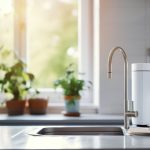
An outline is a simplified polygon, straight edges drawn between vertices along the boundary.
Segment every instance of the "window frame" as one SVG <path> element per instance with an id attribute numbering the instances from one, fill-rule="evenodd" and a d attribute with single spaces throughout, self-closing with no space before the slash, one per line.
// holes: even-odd
<path id="1" fill-rule="evenodd" d="M 79 72 L 84 72 L 85 74 L 84 78 L 85 80 L 89 80 L 93 82 L 93 85 L 92 92 L 94 88 L 95 89 L 94 85 L 97 81 L 94 80 L 95 77 L 93 76 L 95 61 L 93 58 L 95 56 L 94 47 L 94 17 L 93 12 L 95 13 L 93 9 L 94 5 L 94 1 L 88 0 L 81 0 L 83 1 L 78 1 L 79 3 L 79 8 L 78 10 L 80 15 L 78 18 L 78 27 L 79 31 L 78 38 L 78 48 L 80 53 L 79 60 Z M 26 14 L 27 8 L 26 4 L 27 0 L 14 0 L 14 48 L 16 52 L 21 59 L 27 63 L 28 60 L 27 55 L 27 48 L 28 50 L 27 43 L 27 25 Z M 86 111 L 91 113 L 92 112 L 96 113 L 97 112 L 98 100 L 97 96 L 94 96 L 93 91 L 90 98 L 91 103 L 85 104 L 87 103 L 82 103 L 81 107 L 81 111 L 87 110 Z M 56 103 L 51 103 L 50 102 L 49 107 L 53 113 L 58 108 L 59 108 L 57 112 L 59 112 L 63 107 L 63 103 L 60 104 Z M 48 92 L 53 91 L 50 89 L 44 89 Z M 62 91 L 58 91 L 56 92 L 60 92 Z M 54 109 L 51 108 L 56 108 Z"/>

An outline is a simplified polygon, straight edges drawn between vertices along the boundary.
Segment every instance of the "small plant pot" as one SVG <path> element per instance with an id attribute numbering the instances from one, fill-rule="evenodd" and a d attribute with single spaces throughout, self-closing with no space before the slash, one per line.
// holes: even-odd
<path id="1" fill-rule="evenodd" d="M 26 101 L 24 100 L 9 100 L 11 101 L 7 101 L 6 104 L 8 115 L 12 115 L 10 116 L 15 115 L 20 115 L 24 114 L 25 110 Z"/>
<path id="2" fill-rule="evenodd" d="M 46 114 L 47 111 L 48 101 L 49 100 L 41 98 L 37 98 L 35 99 L 29 99 L 28 103 L 29 105 L 29 113 L 31 114 L 38 115 L 42 114 Z"/>
<path id="3" fill-rule="evenodd" d="M 67 116 L 79 116 L 80 115 L 79 110 L 80 112 L 80 104 L 79 106 L 80 102 L 80 97 L 78 96 L 65 96 L 65 111 L 64 115 Z"/>

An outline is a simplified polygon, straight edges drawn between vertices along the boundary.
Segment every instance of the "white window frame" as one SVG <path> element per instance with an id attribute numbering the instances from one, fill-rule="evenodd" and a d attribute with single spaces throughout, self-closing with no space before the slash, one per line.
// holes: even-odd
<path id="1" fill-rule="evenodd" d="M 79 12 L 80 16 L 77 18 L 79 18 L 79 22 L 78 26 L 79 30 L 78 42 L 80 54 L 79 63 L 79 72 L 84 72 L 85 74 L 84 79 L 92 81 L 93 83 L 93 89 L 98 89 L 94 85 L 99 80 L 94 80 L 93 73 L 96 69 L 93 67 L 95 64 L 98 58 L 96 60 L 93 60 L 94 55 L 95 57 L 94 48 L 94 27 L 93 7 L 95 7 L 94 2 L 95 0 L 94 1 L 90 0 L 79 0 Z M 23 61 L 27 62 L 27 41 L 26 37 L 27 32 L 26 23 L 26 1 L 28 0 L 14 0 L 14 14 L 15 12 L 14 19 L 14 48 L 16 52 Z M 90 96 L 92 102 L 88 104 L 85 104 L 81 105 L 81 111 L 92 113 L 96 113 L 99 99 L 98 96 L 97 96 L 93 96 L 92 92 L 91 98 Z M 51 111 L 47 111 L 50 112 L 58 112 L 63 109 L 63 102 L 62 104 L 54 103 L 50 103 L 50 107 L 49 105 Z M 44 89 L 40 90 L 45 92 L 42 93 L 48 93 L 50 92 L 54 94 L 55 91 L 51 89 Z M 60 94 L 57 98 L 61 98 Z M 97 95 L 98 91 L 97 93 L 94 93 L 94 95 L 96 94 Z"/>
<path id="2" fill-rule="evenodd" d="M 100 107 L 100 39 L 101 41 L 100 36 L 100 0 L 94 0 L 94 5 L 93 3 L 94 13 L 93 11 L 94 17 L 93 16 L 94 21 L 94 25 L 93 29 L 94 35 L 94 41 L 93 45 L 94 49 L 93 57 L 94 59 L 93 64 L 94 62 L 93 67 L 94 67 L 93 70 L 94 77 L 93 78 L 94 87 L 93 92 L 94 103 L 99 109 Z"/>

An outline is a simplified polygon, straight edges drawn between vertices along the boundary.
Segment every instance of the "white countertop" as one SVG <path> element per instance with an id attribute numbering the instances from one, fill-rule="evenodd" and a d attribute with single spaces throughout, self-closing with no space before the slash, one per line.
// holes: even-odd
<path id="1" fill-rule="evenodd" d="M 48 126 L 60 125 L 64 125 L 71 126 L 76 124 L 81 125 L 100 125 L 105 126 L 105 123 L 106 124 L 110 125 L 119 123 L 122 124 L 123 118 L 122 116 L 106 115 L 98 115 L 90 114 L 92 115 L 83 114 L 79 117 L 66 117 L 62 115 L 56 115 L 52 114 L 50 115 L 46 115 L 36 116 L 32 115 L 14 116 L 0 115 L 0 149 L 138 149 L 150 149 L 150 136 L 131 136 L 125 135 L 123 136 L 119 135 L 115 136 L 101 135 L 59 135 L 37 136 L 32 136 L 27 133 L 35 128 L 40 128 L 40 124 Z M 18 126 L 18 122 L 21 125 L 21 126 Z M 37 123 L 38 126 L 35 126 L 35 123 Z M 4 125 L 8 124 L 9 125 L 5 126 Z M 27 126 L 23 126 L 24 125 L 29 125 Z M 14 126 L 9 126 L 12 125 Z"/>
<path id="2" fill-rule="evenodd" d="M 34 126 L 27 126 L 29 127 L 21 126 L 1 126 L 0 129 L 0 148 L 3 149 L 138 149 L 150 149 L 150 137 L 148 136 L 104 136 L 100 135 L 92 136 L 62 136 L 58 135 L 40 136 L 31 136 L 26 133 L 34 128 Z"/>

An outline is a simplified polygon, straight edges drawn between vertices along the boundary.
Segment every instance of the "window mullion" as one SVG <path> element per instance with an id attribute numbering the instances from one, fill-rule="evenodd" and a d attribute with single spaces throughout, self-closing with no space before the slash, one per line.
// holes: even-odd
<path id="1" fill-rule="evenodd" d="M 79 72 L 81 72 L 85 73 L 83 77 L 84 77 L 85 80 L 92 81 L 93 83 L 93 51 L 94 53 L 93 46 L 93 1 L 89 0 L 81 0 L 83 1 L 79 1 L 79 18 L 78 23 L 79 21 L 78 40 L 79 50 L 80 54 L 79 61 Z M 93 93 L 92 89 L 89 91 L 84 91 L 84 94 L 82 95 L 85 95 L 84 98 L 86 102 L 87 100 L 93 103 Z"/>
<path id="2" fill-rule="evenodd" d="M 79 15 L 80 13 L 79 20 L 79 32 L 78 41 L 80 54 L 79 63 L 80 64 L 79 69 L 80 71 L 85 73 L 85 74 L 84 78 L 88 80 L 93 81 L 93 47 L 93 1 L 89 0 L 81 0 L 83 1 L 79 1 Z"/>
<path id="3" fill-rule="evenodd" d="M 98 106 L 100 105 L 100 0 L 94 0 L 94 39 L 93 37 L 94 41 L 94 67 L 93 71 L 94 73 L 94 78 L 93 82 L 94 84 L 94 88 L 93 92 L 94 90 L 93 96 L 94 94 L 94 104 Z"/>

